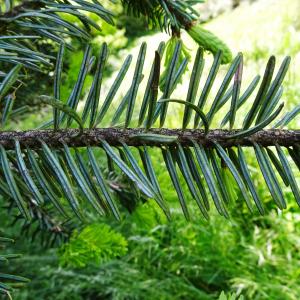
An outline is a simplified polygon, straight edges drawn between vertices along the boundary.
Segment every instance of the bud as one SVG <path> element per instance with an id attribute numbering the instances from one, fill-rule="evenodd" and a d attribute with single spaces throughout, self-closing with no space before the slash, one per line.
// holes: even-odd
<path id="1" fill-rule="evenodd" d="M 219 51 L 217 50 L 222 50 L 223 55 L 222 56 L 222 64 L 226 64 L 230 62 L 232 59 L 232 55 L 231 51 L 225 43 L 212 33 L 209 31 L 203 28 L 198 24 L 194 25 L 192 25 L 187 31 L 188 33 L 194 40 L 196 42 L 201 46 L 202 46 L 204 50 L 211 52 L 214 56 Z"/>

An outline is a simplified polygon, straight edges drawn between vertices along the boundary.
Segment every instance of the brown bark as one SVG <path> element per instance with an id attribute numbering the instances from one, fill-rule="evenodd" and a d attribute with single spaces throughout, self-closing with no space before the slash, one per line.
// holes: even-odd
<path id="1" fill-rule="evenodd" d="M 40 139 L 51 147 L 56 148 L 61 148 L 63 142 L 72 147 L 99 146 L 101 140 L 105 140 L 112 146 L 119 146 L 121 141 L 131 146 L 139 146 L 143 145 L 154 146 L 161 146 L 166 144 L 162 142 L 142 140 L 134 136 L 138 134 L 145 134 L 145 130 L 140 128 L 135 129 L 105 128 L 99 128 L 95 129 L 84 129 L 82 135 L 78 136 L 79 131 L 76 129 L 65 129 L 57 131 L 49 130 L 38 130 L 15 132 L 17 131 L 10 131 L 0 132 L 0 143 L 6 150 L 14 149 L 14 140 L 17 139 L 23 146 L 27 146 L 33 149 L 40 148 Z M 150 129 L 148 133 L 166 136 L 177 136 L 177 141 L 184 146 L 191 145 L 190 138 L 207 147 L 211 147 L 214 141 L 220 143 L 223 147 L 244 146 L 250 146 L 255 142 L 265 147 L 277 144 L 288 147 L 296 145 L 300 145 L 300 130 L 262 130 L 248 137 L 232 139 L 227 137 L 238 131 L 216 130 L 209 131 L 208 135 L 205 135 L 203 130 L 196 130 L 188 129 L 184 130 L 178 129 L 163 129 Z"/>

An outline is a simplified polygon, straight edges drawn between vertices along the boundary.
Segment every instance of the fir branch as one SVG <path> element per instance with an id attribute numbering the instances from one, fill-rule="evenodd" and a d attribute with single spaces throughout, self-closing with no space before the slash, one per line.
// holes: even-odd
<path id="1" fill-rule="evenodd" d="M 213 143 L 217 142 L 225 148 L 238 146 L 253 146 L 253 143 L 257 143 L 264 147 L 273 146 L 276 144 L 286 147 L 291 147 L 300 144 L 300 130 L 284 130 L 276 129 L 262 130 L 250 136 L 230 139 L 230 136 L 240 131 L 236 130 L 231 131 L 218 129 L 208 131 L 210 132 L 206 135 L 203 129 L 168 129 L 164 128 L 156 129 L 154 128 L 146 132 L 153 135 L 151 139 L 143 139 L 138 136 L 145 133 L 145 129 L 141 128 L 129 128 L 125 129 L 115 128 L 97 128 L 93 129 L 85 129 L 81 136 L 78 129 L 65 129 L 56 131 L 50 130 L 10 131 L 4 131 L 0 132 L 0 144 L 7 150 L 15 149 L 15 140 L 19 141 L 21 145 L 29 147 L 31 149 L 37 149 L 41 148 L 41 141 L 45 142 L 49 147 L 56 148 L 63 148 L 63 143 L 71 147 L 99 146 L 100 140 L 105 140 L 112 146 L 122 146 L 122 142 L 130 146 L 161 146 L 179 143 L 183 146 L 192 146 L 191 139 L 206 147 L 213 147 Z M 161 138 L 176 137 L 171 143 L 166 139 Z"/>
<path id="2" fill-rule="evenodd" d="M 178 82 L 176 68 L 181 41 L 179 41 L 170 57 L 170 67 L 162 94 L 158 93 L 157 84 L 160 80 L 161 45 L 156 53 L 147 84 L 142 107 L 134 100 L 141 89 L 140 83 L 144 75 L 143 65 L 146 49 L 145 43 L 141 47 L 135 68 L 135 74 L 127 92 L 110 123 L 124 126 L 104 128 L 104 117 L 111 113 L 111 106 L 126 76 L 132 57 L 128 56 L 103 101 L 100 89 L 96 90 L 103 82 L 102 74 L 104 66 L 101 62 L 106 58 L 106 44 L 102 47 L 92 83 L 82 112 L 78 105 L 83 93 L 83 83 L 87 74 L 90 57 L 90 46 L 86 49 L 77 80 L 66 103 L 59 99 L 45 102 L 62 112 L 59 116 L 54 113 L 52 118 L 35 130 L 18 132 L 6 131 L 0 132 L 1 163 L 0 178 L 4 195 L 13 198 L 23 216 L 30 220 L 29 208 L 33 198 L 37 204 L 49 201 L 52 207 L 61 212 L 66 207 L 67 216 L 75 215 L 82 222 L 88 217 L 87 204 L 100 216 L 112 215 L 118 220 L 123 219 L 115 195 L 103 173 L 106 163 L 100 162 L 95 153 L 100 147 L 107 157 L 107 166 L 118 168 L 120 172 L 145 199 L 153 198 L 169 219 L 171 216 L 170 209 L 159 188 L 159 182 L 152 163 L 154 156 L 147 149 L 151 147 L 161 148 L 166 167 L 179 199 L 185 217 L 189 218 L 186 199 L 182 190 L 181 175 L 186 183 L 204 218 L 209 218 L 209 198 L 204 187 L 207 186 L 212 200 L 221 216 L 230 217 L 227 209 L 229 190 L 234 186 L 239 190 L 250 211 L 254 203 L 260 213 L 264 213 L 263 203 L 256 192 L 243 147 L 249 147 L 255 151 L 256 159 L 267 187 L 278 208 L 283 210 L 286 206 L 283 189 L 280 184 L 280 177 L 290 189 L 300 206 L 300 192 L 297 182 L 296 168 L 300 169 L 300 131 L 297 127 L 292 130 L 269 129 L 271 124 L 280 116 L 285 102 L 279 103 L 282 93 L 282 84 L 290 62 L 290 57 L 285 57 L 273 81 L 270 75 L 274 73 L 275 60 L 272 56 L 267 65 L 264 77 L 257 92 L 255 91 L 259 81 L 257 76 L 242 93 L 234 93 L 238 81 L 232 82 L 234 78 L 240 78 L 242 55 L 238 54 L 229 67 L 216 94 L 211 103 L 207 101 L 221 62 L 222 51 L 218 50 L 197 105 L 194 104 L 202 71 L 202 52 L 200 48 L 193 67 L 194 73 L 190 80 L 187 96 L 181 95 L 187 100 L 173 99 L 172 94 Z M 174 129 L 162 128 L 168 114 L 168 104 L 173 102 L 185 106 L 185 113 L 182 128 Z M 255 99 L 242 123 L 231 114 L 233 108 L 235 114 L 254 93 Z M 2 90 L 9 92 L 12 76 L 8 74 L 3 81 Z M 190 125 L 186 121 L 186 117 L 192 118 L 192 110 L 195 110 L 194 129 L 185 129 Z M 211 124 L 224 126 L 228 121 L 232 130 L 212 129 Z M 56 75 L 58 79 L 63 59 L 63 55 L 58 55 Z M 225 172 L 231 172 L 233 182 L 222 182 Z M 133 116 L 139 116 L 139 124 L 145 128 L 137 127 Z M 62 83 L 59 79 L 55 84 L 55 91 L 59 90 Z M 297 111 L 288 117 L 288 121 L 295 120 Z M 72 123 L 75 119 L 81 130 L 73 128 Z M 43 130 L 55 124 L 57 130 Z M 129 146 L 139 147 L 139 158 L 133 148 Z M 157 120 L 160 119 L 160 128 L 154 128 Z M 47 100 L 50 96 L 41 96 L 41 100 Z M 122 123 L 122 112 L 125 118 L 125 127 Z M 277 156 L 273 150 L 270 146 L 276 146 Z M 223 120 L 217 117 L 223 111 Z M 44 201 L 40 201 L 42 192 Z M 231 105 L 224 105 L 231 100 Z M 85 127 L 89 122 L 89 130 Z M 60 200 L 63 196 L 65 203 Z"/>

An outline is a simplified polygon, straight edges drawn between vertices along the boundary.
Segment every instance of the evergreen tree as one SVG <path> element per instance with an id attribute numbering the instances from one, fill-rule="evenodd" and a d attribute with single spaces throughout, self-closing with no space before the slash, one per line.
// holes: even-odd
<path id="1" fill-rule="evenodd" d="M 0 24 L 0 53 L 1 67 L 0 104 L 1 129 L 0 134 L 0 190 L 9 212 L 24 220 L 24 229 L 34 226 L 41 235 L 46 232 L 48 243 L 66 240 L 76 223 L 88 221 L 90 214 L 111 215 L 120 221 L 125 216 L 122 212 L 125 208 L 131 212 L 134 208 L 134 201 L 120 197 L 120 188 L 111 184 L 105 170 L 121 174 L 130 185 L 138 201 L 155 200 L 167 217 L 171 218 L 168 203 L 161 191 L 159 181 L 153 167 L 154 156 L 161 153 L 185 217 L 191 217 L 179 177 L 182 176 L 203 217 L 208 220 L 210 206 L 214 205 L 222 217 L 229 218 L 227 207 L 232 197 L 232 187 L 235 186 L 249 210 L 257 209 L 262 215 L 266 210 L 255 188 L 246 158 L 250 151 L 255 155 L 266 185 L 278 209 L 287 208 L 280 180 L 291 189 L 296 201 L 300 206 L 300 191 L 294 174 L 300 170 L 300 131 L 283 129 L 300 113 L 300 105 L 281 116 L 285 104 L 281 102 L 282 84 L 290 63 L 290 57 L 286 57 L 275 74 L 275 56 L 269 59 L 262 79 L 257 75 L 242 94 L 243 55 L 240 53 L 234 58 L 224 42 L 197 23 L 198 16 L 195 6 L 203 1 L 143 0 L 134 1 L 126 0 L 121 1 L 128 15 L 146 19 L 149 28 L 155 28 L 170 34 L 170 39 L 166 44 L 161 42 L 153 56 L 153 63 L 150 72 L 144 69 L 147 45 L 143 42 L 137 57 L 127 56 L 107 94 L 101 91 L 109 50 L 104 42 L 95 56 L 89 43 L 91 35 L 95 30 L 101 30 L 94 18 L 100 18 L 104 24 L 115 25 L 114 13 L 98 0 L 31 0 L 19 1 L 7 0 L 1 5 Z M 25 116 L 29 105 L 22 106 L 22 96 L 34 99 L 40 108 L 46 105 L 53 108 L 52 119 L 29 131 L 8 131 L 9 122 L 21 115 Z M 76 39 L 86 48 L 77 79 L 67 99 L 61 98 L 65 52 L 73 49 L 69 39 Z M 189 63 L 190 57 L 181 38 L 181 31 L 185 31 L 200 45 L 195 55 L 188 90 L 182 93 L 181 99 L 174 99 L 172 95 L 180 81 Z M 182 105 L 184 111 L 181 128 L 164 128 L 169 108 L 174 103 Z M 115 113 L 111 115 L 111 107 L 131 65 L 135 61 L 134 75 Z M 211 104 L 208 100 L 221 64 L 229 64 L 228 70 Z M 213 53 L 214 59 L 197 102 L 199 84 L 204 66 L 205 52 Z M 6 281 L 27 281 L 22 277 L 0 273 L 0 292 L 9 295 L 11 288 Z M 242 124 L 237 124 L 236 115 L 239 109 L 249 102 L 253 94 L 253 100 Z M 47 93 L 40 92 L 37 83 L 47 85 L 54 71 L 53 87 L 44 89 Z M 34 92 L 26 91 L 26 82 L 31 86 L 36 86 Z M 92 81 L 88 89 L 85 84 L 87 76 L 92 76 Z M 99 161 L 98 151 L 105 154 L 107 159 Z M 0 260 L 5 261 L 15 256 L 1 255 Z M 143 80 L 147 82 L 146 88 L 142 91 L 141 84 Z M 218 129 L 210 129 L 215 122 L 220 125 Z M 142 103 L 137 103 L 137 97 L 142 94 Z M 5 238 L 0 238 L 1 243 L 10 242 Z M 79 107 L 80 102 L 84 103 L 83 110 Z M 83 94 L 87 94 L 86 100 L 82 101 Z M 150 148 L 158 148 L 154 153 Z M 106 127 L 108 117 L 110 125 Z"/>

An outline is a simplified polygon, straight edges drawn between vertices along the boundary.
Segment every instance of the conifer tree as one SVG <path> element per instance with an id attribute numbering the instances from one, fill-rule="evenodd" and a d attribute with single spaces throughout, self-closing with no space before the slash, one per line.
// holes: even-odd
<path id="1" fill-rule="evenodd" d="M 103 5 L 101 0 L 29 0 L 19 1 L 7 0 L 1 5 L 0 22 L 0 56 L 1 74 L 0 97 L 0 193 L 6 204 L 9 213 L 17 214 L 16 218 L 24 220 L 24 229 L 36 225 L 40 234 L 47 231 L 49 243 L 66 239 L 74 223 L 88 221 L 90 211 L 101 216 L 111 215 L 118 220 L 125 218 L 119 210 L 122 205 L 116 196 L 118 192 L 109 182 L 105 170 L 117 170 L 145 200 L 154 199 L 168 218 L 172 218 L 168 203 L 161 191 L 160 184 L 153 166 L 156 155 L 161 155 L 175 190 L 185 218 L 190 219 L 190 213 L 182 186 L 182 177 L 203 218 L 208 219 L 210 207 L 214 205 L 221 216 L 229 218 L 227 206 L 232 200 L 231 186 L 238 188 L 239 197 L 251 211 L 256 209 L 263 215 L 265 211 L 264 204 L 257 193 L 247 161 L 248 152 L 255 156 L 267 188 L 279 210 L 286 208 L 282 183 L 291 190 L 296 201 L 300 206 L 300 191 L 295 175 L 300 170 L 300 129 L 287 130 L 286 126 L 300 114 L 300 104 L 288 112 L 284 112 L 284 104 L 281 100 L 283 89 L 282 84 L 290 63 L 291 57 L 284 58 L 275 74 L 276 58 L 272 55 L 266 64 L 265 73 L 261 76 L 256 76 L 247 88 L 242 86 L 243 60 L 242 52 L 233 58 L 230 50 L 225 43 L 198 23 L 199 17 L 195 6 L 203 1 L 165 0 L 121 0 L 128 15 L 146 19 L 149 29 L 154 28 L 169 33 L 170 39 L 167 43 L 161 42 L 153 56 L 152 70 L 144 70 L 147 47 L 143 42 L 137 57 L 130 55 L 126 58 L 108 92 L 104 94 L 101 88 L 109 54 L 108 46 L 104 43 L 95 57 L 89 43 L 91 30 L 101 30 L 94 18 L 100 18 L 102 22 L 115 25 L 114 13 Z M 52 118 L 37 128 L 27 131 L 7 131 L 8 124 L 19 115 L 26 115 L 26 107 L 22 106 L 22 89 L 26 89 L 26 83 L 44 76 L 48 82 L 50 72 L 54 73 L 53 87 L 48 94 L 43 94 L 36 89 L 34 95 L 36 103 L 53 108 Z M 66 49 L 72 50 L 69 38 L 76 39 L 86 48 L 76 82 L 67 100 L 61 97 L 62 76 Z M 174 103 L 182 105 L 183 114 L 181 128 L 166 128 L 165 123 L 169 116 L 169 109 Z M 130 66 L 134 64 L 134 75 L 115 113 L 111 115 L 111 107 L 124 80 L 128 81 L 127 72 Z M 188 91 L 182 91 L 180 99 L 172 97 L 188 65 L 192 65 Z M 10 281 L 26 282 L 26 278 L 0 273 L 0 293 L 10 294 Z M 181 38 L 181 31 L 186 31 L 199 45 L 198 51 L 190 56 Z M 203 88 L 199 87 L 205 62 L 204 57 L 209 51 L 214 58 Z M 228 64 L 228 69 L 214 97 L 211 92 L 221 64 Z M 242 107 L 249 107 L 242 124 L 236 123 L 236 115 Z M 85 80 L 91 74 L 93 78 L 91 85 L 86 89 Z M 6 261 L 14 256 L 2 255 L 0 261 Z M 106 160 L 98 161 L 99 153 L 105 154 Z M 11 242 L 6 238 L 0 238 L 0 243 Z M 141 81 L 146 81 L 146 88 L 142 90 Z M 142 102 L 138 103 L 137 96 L 142 94 Z M 218 124 L 218 129 L 212 129 L 212 124 Z M 112 118 L 107 127 L 107 118 Z M 82 100 L 84 94 L 89 96 Z"/>

